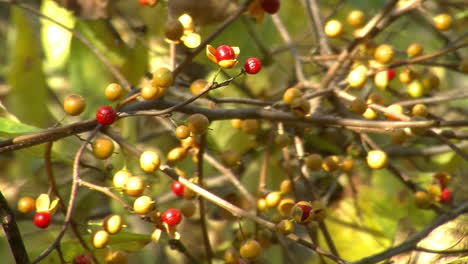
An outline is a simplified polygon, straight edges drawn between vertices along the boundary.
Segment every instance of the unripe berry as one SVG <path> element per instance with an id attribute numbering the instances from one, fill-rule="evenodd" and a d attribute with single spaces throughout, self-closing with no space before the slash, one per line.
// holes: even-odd
<path id="1" fill-rule="evenodd" d="M 140 196 L 134 201 L 133 205 L 133 209 L 135 213 L 140 214 L 146 214 L 150 212 L 154 207 L 154 202 L 151 197 L 147 196 Z"/>
<path id="2" fill-rule="evenodd" d="M 291 104 L 290 107 L 293 114 L 298 117 L 303 117 L 309 114 L 311 108 L 310 104 L 308 100 L 302 97 L 301 97 L 294 99 Z"/>
<path id="3" fill-rule="evenodd" d="M 164 94 L 163 88 L 157 86 L 151 85 L 145 85 L 141 90 L 140 94 L 143 99 L 147 100 L 151 100 L 159 98 Z"/>
<path id="4" fill-rule="evenodd" d="M 327 156 L 327 157 L 323 159 L 322 166 L 323 169 L 328 172 L 332 172 L 338 169 L 339 167 L 340 162 L 340 158 L 338 156 L 334 155 L 330 156 Z"/>
<path id="5" fill-rule="evenodd" d="M 108 158 L 113 154 L 114 150 L 114 145 L 112 141 L 106 138 L 99 138 L 97 139 L 96 139 L 92 147 L 93 149 L 93 153 L 96 158 L 103 160 Z"/>
<path id="6" fill-rule="evenodd" d="M 304 158 L 304 162 L 306 166 L 309 170 L 314 171 L 319 170 L 322 166 L 322 157 L 318 154 L 310 154 Z"/>
<path id="7" fill-rule="evenodd" d="M 240 156 L 239 152 L 232 150 L 227 150 L 229 151 L 224 151 L 221 155 L 221 160 L 223 164 L 230 168 L 233 167 L 238 166 L 236 165 L 240 164 Z"/>
<path id="8" fill-rule="evenodd" d="M 143 193 L 144 189 L 144 183 L 141 177 L 135 176 L 133 176 L 129 178 L 126 184 L 126 193 L 131 196 L 136 197 L 140 196 Z"/>
<path id="9" fill-rule="evenodd" d="M 387 165 L 388 159 L 386 153 L 380 150 L 372 150 L 368 152 L 366 160 L 369 167 L 373 169 L 379 169 L 383 168 Z"/>
<path id="10" fill-rule="evenodd" d="M 364 25 L 365 19 L 365 15 L 363 11 L 359 10 L 353 10 L 348 14 L 347 19 L 347 23 L 353 27 L 355 28 L 359 28 Z"/>
<path id="11" fill-rule="evenodd" d="M 117 117 L 117 113 L 116 112 L 112 107 L 108 106 L 100 106 L 96 112 L 96 119 L 99 124 L 106 126 L 106 125 L 110 125 L 115 121 Z"/>
<path id="12" fill-rule="evenodd" d="M 190 86 L 190 92 L 194 95 L 196 95 L 200 93 L 209 86 L 208 82 L 202 79 L 198 79 L 193 82 L 192 83 Z"/>
<path id="13" fill-rule="evenodd" d="M 282 219 L 276 226 L 276 230 L 284 235 L 287 235 L 293 233 L 295 228 L 294 223 L 287 219 Z"/>
<path id="14" fill-rule="evenodd" d="M 160 164 L 160 160 L 159 156 L 156 152 L 148 150 L 143 152 L 140 156 L 139 161 L 140 166 L 142 170 L 148 173 L 152 173 L 159 169 Z"/>
<path id="15" fill-rule="evenodd" d="M 280 148 L 283 148 L 289 145 L 291 140 L 290 139 L 288 135 L 284 134 L 280 134 L 276 135 L 274 140 L 275 144 L 276 145 Z"/>
<path id="16" fill-rule="evenodd" d="M 113 177 L 113 186 L 118 189 L 125 189 L 126 187 L 127 181 L 128 183 L 129 178 L 133 176 L 128 170 L 123 169 L 116 172 Z"/>
<path id="17" fill-rule="evenodd" d="M 248 260 L 254 260 L 260 256 L 262 252 L 262 250 L 261 245 L 255 240 L 251 239 L 247 241 L 240 247 L 240 256 Z"/>
<path id="18" fill-rule="evenodd" d="M 361 115 L 367 110 L 367 106 L 366 101 L 361 98 L 355 98 L 357 99 L 353 100 L 350 106 L 350 108 L 351 112 L 357 115 Z"/>
<path id="19" fill-rule="evenodd" d="M 392 60 L 394 55 L 394 51 L 392 46 L 387 44 L 382 44 L 377 47 L 374 53 L 374 58 L 379 62 L 383 64 L 387 64 L 388 63 Z"/>
<path id="20" fill-rule="evenodd" d="M 407 138 L 407 136 L 403 129 L 399 129 L 394 131 L 390 134 L 391 142 L 394 144 L 401 144 L 405 142 Z"/>
<path id="21" fill-rule="evenodd" d="M 179 161 L 185 158 L 187 154 L 187 149 L 183 147 L 175 147 L 169 151 L 166 157 L 167 161 L 170 162 L 174 162 Z"/>
<path id="22" fill-rule="evenodd" d="M 414 57 L 418 56 L 422 54 L 424 49 L 422 45 L 416 42 L 409 45 L 406 50 L 408 57 Z"/>
<path id="23" fill-rule="evenodd" d="M 417 116 L 426 117 L 428 114 L 428 110 L 426 106 L 427 105 L 421 104 L 417 104 L 412 107 L 411 113 L 413 116 Z"/>
<path id="24" fill-rule="evenodd" d="M 200 135 L 205 134 L 207 130 L 209 125 L 209 121 L 207 117 L 205 115 L 197 113 L 192 115 L 187 118 L 187 126 L 191 132 L 192 133 L 196 135 Z"/>
<path id="25" fill-rule="evenodd" d="M 446 31 L 450 29 L 451 28 L 453 19 L 452 18 L 449 14 L 448 14 L 443 13 L 438 15 L 433 18 L 433 21 L 435 28 L 441 31 Z"/>
<path id="26" fill-rule="evenodd" d="M 64 99 L 64 106 L 63 104 L 64 111 L 68 114 L 72 116 L 75 116 L 81 114 L 85 108 L 86 105 L 83 96 L 73 94 L 68 96 Z"/>
<path id="27" fill-rule="evenodd" d="M 167 87 L 173 84 L 173 74 L 168 68 L 162 67 L 160 68 L 159 68 L 153 73 L 153 77 L 152 82 L 155 86 L 162 87 Z"/>
<path id="28" fill-rule="evenodd" d="M 239 264 L 239 257 L 237 251 L 233 248 L 228 248 L 224 253 L 223 259 L 225 264 Z"/>
<path id="29" fill-rule="evenodd" d="M 284 92 L 283 96 L 283 100 L 286 104 L 290 104 L 292 103 L 294 99 L 301 97 L 302 97 L 303 94 L 299 89 L 295 88 L 289 88 Z"/>
<path id="30" fill-rule="evenodd" d="M 180 139 L 184 139 L 190 136 L 190 131 L 188 127 L 184 125 L 181 125 L 177 127 L 175 133 L 177 138 Z"/>
<path id="31" fill-rule="evenodd" d="M 164 28 L 165 37 L 170 40 L 173 41 L 179 41 L 181 37 L 182 37 L 184 32 L 184 28 L 181 22 L 177 19 L 171 19 L 167 21 Z"/>
<path id="32" fill-rule="evenodd" d="M 105 89 L 105 95 L 108 100 L 113 101 L 117 100 L 118 99 L 122 96 L 122 92 L 123 90 L 121 86 L 119 84 L 115 83 L 110 83 Z"/>
<path id="33" fill-rule="evenodd" d="M 116 214 L 112 214 L 104 219 L 103 223 L 103 227 L 105 231 L 106 231 L 110 234 L 115 234 L 119 232 L 121 230 L 122 226 L 122 218 L 120 215 Z"/>
<path id="34" fill-rule="evenodd" d="M 255 119 L 248 119 L 242 121 L 241 129 L 246 133 L 251 134 L 255 134 L 257 131 L 259 127 L 259 122 Z"/>
<path id="35" fill-rule="evenodd" d="M 267 207 L 272 208 L 277 206 L 281 199 L 281 195 L 282 196 L 280 192 L 269 192 L 265 198 Z"/>
<path id="36" fill-rule="evenodd" d="M 186 200 L 182 202 L 181 209 L 181 213 L 182 213 L 184 217 L 190 218 L 191 217 L 195 214 L 196 210 L 196 206 L 194 202 L 192 201 Z"/>
<path id="37" fill-rule="evenodd" d="M 92 237 L 92 244 L 95 248 L 99 249 L 102 248 L 107 245 L 109 238 L 109 233 L 104 230 L 99 230 L 95 232 Z"/>
<path id="38" fill-rule="evenodd" d="M 39 212 L 35 214 L 34 219 L 33 221 L 36 226 L 43 229 L 47 228 L 49 226 L 51 219 L 50 213 L 48 212 Z"/>
<path id="39" fill-rule="evenodd" d="M 232 127 L 236 129 L 241 129 L 242 125 L 242 122 L 244 122 L 240 119 L 231 119 L 231 121 L 230 122 Z"/>
<path id="40" fill-rule="evenodd" d="M 416 206 L 417 207 L 421 209 L 426 209 L 430 207 L 432 203 L 430 197 L 428 193 L 423 191 L 417 191 L 414 195 L 415 202 Z"/>
<path id="41" fill-rule="evenodd" d="M 411 82 L 415 79 L 417 74 L 411 69 L 409 68 L 405 68 L 400 72 L 399 77 L 400 82 L 406 84 Z"/>
<path id="42" fill-rule="evenodd" d="M 32 197 L 24 196 L 26 197 L 21 197 L 18 201 L 17 206 L 19 211 L 26 214 L 31 212 L 34 211 L 35 207 L 35 199 L 32 198 Z"/>
<path id="43" fill-rule="evenodd" d="M 289 194 L 293 192 L 293 183 L 288 179 L 284 180 L 280 183 L 280 190 L 282 194 Z"/>
<path id="44" fill-rule="evenodd" d="M 325 25 L 324 31 L 327 36 L 330 37 L 337 37 L 341 35 L 343 31 L 343 26 L 341 22 L 337 20 L 329 20 Z"/>
<path id="45" fill-rule="evenodd" d="M 289 217 L 292 209 L 295 204 L 294 200 L 290 198 L 285 198 L 281 200 L 277 206 L 277 210 L 281 216 Z"/>

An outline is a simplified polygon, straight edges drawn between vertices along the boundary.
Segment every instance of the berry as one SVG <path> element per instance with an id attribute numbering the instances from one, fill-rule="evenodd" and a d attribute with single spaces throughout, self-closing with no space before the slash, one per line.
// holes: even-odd
<path id="1" fill-rule="evenodd" d="M 383 168 L 387 165 L 388 159 L 386 153 L 380 150 L 372 150 L 368 152 L 366 160 L 369 167 L 373 169 L 379 169 Z"/>
<path id="2" fill-rule="evenodd" d="M 450 29 L 452 25 L 452 20 L 453 20 L 451 16 L 447 14 L 443 13 L 436 16 L 433 19 L 434 26 L 439 30 L 441 31 L 445 31 Z"/>
<path id="3" fill-rule="evenodd" d="M 164 89 L 164 88 L 153 85 L 147 85 L 142 88 L 140 93 L 142 98 L 146 100 L 151 100 L 159 98 L 163 96 L 165 92 Z"/>
<path id="4" fill-rule="evenodd" d="M 192 83 L 190 86 L 190 92 L 194 95 L 196 95 L 203 91 L 203 90 L 207 88 L 208 84 L 208 82 L 202 79 L 198 79 L 193 82 Z"/>
<path id="5" fill-rule="evenodd" d="M 153 74 L 152 84 L 155 86 L 162 87 L 166 87 L 170 86 L 173 82 L 173 74 L 168 68 L 162 67 L 160 68 L 158 68 Z"/>
<path id="6" fill-rule="evenodd" d="M 388 82 L 389 81 L 390 81 L 394 79 L 395 75 L 395 69 L 391 68 L 389 69 L 388 69 L 386 73 L 387 73 Z"/>
<path id="7" fill-rule="evenodd" d="M 285 219 L 282 219 L 276 226 L 276 230 L 283 234 L 283 235 L 287 235 L 293 233 L 295 228 L 293 223 L 289 220 Z"/>
<path id="8" fill-rule="evenodd" d="M 235 53 L 232 47 L 231 47 L 227 45 L 220 45 L 216 50 L 214 55 L 215 55 L 217 61 L 219 62 L 225 60 L 234 60 L 236 57 Z"/>
<path id="9" fill-rule="evenodd" d="M 407 47 L 406 52 L 408 56 L 409 57 L 413 57 L 418 56 L 422 54 L 424 48 L 423 47 L 421 44 L 415 42 L 411 44 Z"/>
<path id="10" fill-rule="evenodd" d="M 413 70 L 409 68 L 405 68 L 400 72 L 399 76 L 398 76 L 401 83 L 405 83 L 406 84 L 411 82 L 416 78 L 416 74 Z"/>
<path id="11" fill-rule="evenodd" d="M 280 7 L 280 1 L 278 0 L 262 0 L 261 5 L 264 11 L 270 14 L 274 14 L 277 13 Z"/>
<path id="12" fill-rule="evenodd" d="M 231 119 L 231 121 L 230 122 L 232 127 L 236 129 L 241 129 L 243 121 L 240 119 Z"/>
<path id="13" fill-rule="evenodd" d="M 106 125 L 110 125 L 116 120 L 117 116 L 117 114 L 115 110 L 110 106 L 100 106 L 96 112 L 96 119 L 99 124 L 106 126 Z"/>
<path id="14" fill-rule="evenodd" d="M 300 97 L 295 99 L 294 99 L 291 104 L 290 107 L 293 114 L 298 117 L 303 117 L 309 114 L 311 106 L 308 100 L 302 97 Z"/>
<path id="15" fill-rule="evenodd" d="M 284 180 L 280 183 L 280 190 L 282 194 L 289 194 L 293 192 L 293 183 L 288 179 Z"/>
<path id="16" fill-rule="evenodd" d="M 240 156 L 239 152 L 232 150 L 228 150 L 221 153 L 221 157 L 220 158 L 223 164 L 230 168 L 233 167 L 234 167 L 239 164 L 240 164 Z"/>
<path id="17" fill-rule="evenodd" d="M 184 200 L 181 206 L 181 214 L 182 212 L 183 216 L 188 217 L 188 218 L 193 216 L 195 214 L 196 210 L 196 206 L 194 202 L 192 201 Z"/>
<path id="18" fill-rule="evenodd" d="M 105 231 L 106 231 L 110 234 L 115 234 L 119 232 L 121 230 L 122 226 L 122 218 L 120 215 L 116 214 L 112 214 L 104 219 L 103 223 L 103 227 Z"/>
<path id="19" fill-rule="evenodd" d="M 141 177 L 135 176 L 133 176 L 129 178 L 126 184 L 126 193 L 131 196 L 136 197 L 140 196 L 143 193 L 145 185 Z"/>
<path id="20" fill-rule="evenodd" d="M 260 256 L 262 252 L 262 249 L 260 243 L 255 240 L 251 239 L 247 241 L 240 247 L 240 256 L 248 260 L 254 260 Z"/>
<path id="21" fill-rule="evenodd" d="M 289 198 L 283 198 L 279 203 L 276 208 L 282 217 L 283 216 L 289 217 L 293 206 L 294 206 L 295 203 L 293 199 Z"/>
<path id="22" fill-rule="evenodd" d="M 39 212 L 35 214 L 34 219 L 34 224 L 38 227 L 43 229 L 48 227 L 50 223 L 51 219 L 51 217 L 49 213 L 47 212 Z"/>
<path id="23" fill-rule="evenodd" d="M 351 112 L 357 115 L 361 115 L 366 111 L 367 107 L 366 101 L 361 98 L 357 98 L 351 102 L 350 108 Z"/>
<path id="24" fill-rule="evenodd" d="M 140 156 L 139 161 L 140 166 L 142 170 L 148 173 L 152 173 L 159 169 L 160 164 L 160 160 L 159 156 L 156 152 L 148 150 L 143 152 Z"/>
<path id="25" fill-rule="evenodd" d="M 181 125 L 177 127 L 175 133 L 177 138 L 180 139 L 184 139 L 190 136 L 190 131 L 188 127 L 184 125 Z"/>
<path id="26" fill-rule="evenodd" d="M 303 94 L 299 89 L 295 88 L 290 88 L 286 90 L 283 95 L 283 101 L 287 104 L 291 104 L 293 100 L 297 98 L 302 97 Z"/>
<path id="27" fill-rule="evenodd" d="M 431 199 L 428 193 L 423 191 L 417 191 L 414 195 L 415 202 L 416 206 L 417 207 L 421 209 L 426 209 L 430 207 L 432 203 L 431 200 Z"/>
<path id="28" fill-rule="evenodd" d="M 374 52 L 374 58 L 379 62 L 383 64 L 389 63 L 393 58 L 394 54 L 394 51 L 392 46 L 387 44 L 381 44 L 383 45 L 379 45 Z"/>
<path id="29" fill-rule="evenodd" d="M 64 100 L 63 108 L 66 113 L 72 116 L 75 116 L 81 114 L 85 108 L 86 104 L 84 99 L 82 96 L 73 94 L 66 97 Z"/>
<path id="30" fill-rule="evenodd" d="M 122 94 L 122 88 L 119 84 L 115 83 L 112 83 L 108 85 L 105 90 L 105 95 L 108 100 L 113 101 L 114 101 L 120 98 Z"/>
<path id="31" fill-rule="evenodd" d="M 155 6 L 158 2 L 158 0 L 138 0 L 140 4 L 150 6 L 148 7 L 152 7 Z"/>
<path id="32" fill-rule="evenodd" d="M 404 130 L 402 129 L 398 129 L 390 134 L 390 138 L 392 143 L 395 144 L 401 144 L 405 142 L 407 138 L 407 136 Z"/>
<path id="33" fill-rule="evenodd" d="M 363 25 L 365 21 L 365 16 L 362 10 L 352 10 L 348 15 L 346 19 L 348 24 L 355 28 L 359 28 L 359 27 L 363 26 Z"/>
<path id="34" fill-rule="evenodd" d="M 267 206 L 266 199 L 262 198 L 261 198 L 257 200 L 257 209 L 260 211 L 265 211 L 267 210 Z"/>
<path id="35" fill-rule="evenodd" d="M 328 172 L 332 172 L 338 169 L 339 167 L 340 161 L 340 157 L 336 156 L 337 155 L 333 155 L 331 156 L 327 156 L 327 157 L 323 159 L 322 166 L 323 169 Z"/>
<path id="36" fill-rule="evenodd" d="M 291 215 L 292 217 L 297 223 L 302 224 L 306 224 L 310 223 L 313 219 L 312 209 L 312 205 L 308 202 L 304 201 L 299 201 L 301 202 L 296 203 L 291 210 Z"/>
<path id="37" fill-rule="evenodd" d="M 166 157 L 167 161 L 170 162 L 175 162 L 184 159 L 187 155 L 187 148 L 181 147 L 176 147 L 169 151 Z"/>
<path id="38" fill-rule="evenodd" d="M 172 208 L 167 210 L 161 215 L 160 220 L 165 223 L 169 226 L 174 226 L 178 225 L 181 221 L 182 220 L 182 216 L 179 210 Z"/>
<path id="39" fill-rule="evenodd" d="M 27 213 L 32 212 L 35 208 L 35 199 L 34 199 L 30 197 L 26 196 L 19 199 L 17 205 L 19 211 L 26 214 Z"/>
<path id="40" fill-rule="evenodd" d="M 322 166 L 322 157 L 318 154 L 312 154 L 310 155 L 309 155 L 304 158 L 304 162 L 306 166 L 309 170 L 314 171 L 319 170 Z"/>
<path id="41" fill-rule="evenodd" d="M 91 264 L 92 262 L 91 258 L 88 255 L 82 254 L 78 255 L 73 259 L 73 264 Z"/>
<path id="42" fill-rule="evenodd" d="M 413 116 L 417 116 L 426 117 L 428 114 L 428 110 L 426 106 L 427 105 L 421 104 L 417 104 L 412 107 L 411 113 Z"/>
<path id="43" fill-rule="evenodd" d="M 126 187 L 126 185 L 130 177 L 132 177 L 132 174 L 127 170 L 123 169 L 116 172 L 113 177 L 113 184 L 115 188 L 120 189 L 125 189 Z"/>
<path id="44" fill-rule="evenodd" d="M 388 118 L 386 119 L 393 120 L 400 120 L 398 117 L 398 115 L 402 115 L 404 112 L 404 110 L 402 106 L 397 104 L 392 104 L 387 107 L 387 113 L 384 113 L 384 115 Z"/>
<path id="45" fill-rule="evenodd" d="M 165 36 L 168 39 L 172 41 L 178 41 L 182 37 L 184 32 L 184 28 L 181 22 L 177 19 L 171 19 L 166 22 L 164 30 Z"/>
<path id="46" fill-rule="evenodd" d="M 192 133 L 196 135 L 200 135 L 204 134 L 207 130 L 209 125 L 209 121 L 207 117 L 205 115 L 197 113 L 192 115 L 187 118 L 187 126 Z"/>
<path id="47" fill-rule="evenodd" d="M 95 248 L 99 249 L 104 247 L 107 243 L 109 239 L 109 233 L 104 230 L 99 230 L 95 232 L 92 237 L 92 243 Z"/>
<path id="48" fill-rule="evenodd" d="M 229 248 L 224 252 L 223 259 L 225 264 L 239 264 L 239 257 L 237 251 L 233 248 Z"/>
<path id="49" fill-rule="evenodd" d="M 276 145 L 280 148 L 283 148 L 289 145 L 290 143 L 290 139 L 288 135 L 284 134 L 277 134 L 274 140 L 275 144 Z"/>
<path id="50" fill-rule="evenodd" d="M 244 65 L 244 71 L 249 74 L 255 74 L 259 72 L 261 68 L 261 64 L 260 60 L 254 57 L 252 57 L 247 59 Z"/>
<path id="51" fill-rule="evenodd" d="M 424 88 L 421 82 L 417 80 L 416 80 L 412 82 L 407 86 L 407 93 L 413 98 L 418 98 L 424 95 Z"/>
<path id="52" fill-rule="evenodd" d="M 96 158 L 103 160 L 109 158 L 112 154 L 114 150 L 114 145 L 112 141 L 106 138 L 99 138 L 97 139 L 96 139 L 92 147 L 93 147 L 93 153 Z"/>
<path id="53" fill-rule="evenodd" d="M 154 206 L 154 202 L 151 197 L 147 196 L 140 196 L 134 201 L 133 205 L 133 209 L 135 213 L 143 215 L 148 213 L 152 210 Z"/>
<path id="54" fill-rule="evenodd" d="M 358 88 L 362 87 L 365 83 L 367 79 L 367 77 L 366 73 L 367 69 L 365 70 L 362 68 L 358 68 L 351 70 L 347 77 L 347 81 L 348 81 L 350 87 L 354 88 Z"/>
<path id="55" fill-rule="evenodd" d="M 178 181 L 174 181 L 171 186 L 171 189 L 174 194 L 181 197 L 184 195 L 184 185 Z"/>
<path id="56" fill-rule="evenodd" d="M 446 189 L 447 185 L 449 182 L 451 178 L 451 177 L 448 173 L 444 172 L 437 172 L 439 173 L 435 173 L 433 176 L 434 181 L 442 188 L 440 189 Z"/>
<path id="57" fill-rule="evenodd" d="M 440 202 L 444 204 L 448 204 L 451 203 L 452 199 L 453 199 L 452 194 L 452 193 L 448 188 L 444 188 L 442 191 L 440 199 Z"/>
<path id="58" fill-rule="evenodd" d="M 254 119 L 246 119 L 248 120 L 243 120 L 242 123 L 241 129 L 246 133 L 251 134 L 255 134 L 259 128 L 259 124 L 258 120 Z"/>
<path id="59" fill-rule="evenodd" d="M 325 25 L 324 31 L 327 36 L 330 37 L 339 37 L 343 32 L 343 26 L 341 22 L 337 20 L 329 20 Z"/>
<path id="60" fill-rule="evenodd" d="M 270 208 L 276 207 L 279 203 L 281 199 L 281 192 L 270 192 L 265 198 L 266 202 L 266 206 Z"/>

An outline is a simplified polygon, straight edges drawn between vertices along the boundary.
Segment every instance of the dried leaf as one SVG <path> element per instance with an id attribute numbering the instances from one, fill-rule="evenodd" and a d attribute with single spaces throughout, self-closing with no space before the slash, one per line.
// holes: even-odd
<path id="1" fill-rule="evenodd" d="M 44 193 L 42 194 L 40 194 L 38 198 L 36 200 L 36 211 L 39 212 L 47 212 L 49 211 L 50 199 L 48 195 Z"/>

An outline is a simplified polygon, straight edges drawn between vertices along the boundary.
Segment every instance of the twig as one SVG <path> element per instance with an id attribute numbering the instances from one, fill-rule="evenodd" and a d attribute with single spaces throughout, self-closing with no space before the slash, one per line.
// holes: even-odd
<path id="1" fill-rule="evenodd" d="M 15 217 L 13 212 L 10 208 L 7 201 L 0 190 L 0 218 L 3 229 L 12 253 L 17 264 L 28 264 L 30 263 L 28 255 L 22 239 L 21 234 L 16 223 Z"/>
<path id="2" fill-rule="evenodd" d="M 133 207 L 118 196 L 112 192 L 110 190 L 108 187 L 100 186 L 89 182 L 79 178 L 78 182 L 80 186 L 84 186 L 92 190 L 98 191 L 114 200 L 120 204 L 125 208 L 130 211 L 132 211 Z"/>
<path id="3" fill-rule="evenodd" d="M 205 206 L 205 202 L 203 197 L 199 197 L 199 205 L 200 223 L 202 232 L 205 251 L 206 258 L 208 263 L 211 264 L 212 262 L 213 255 L 210 242 L 207 226 L 207 212 Z M 204 188 L 203 160 L 205 147 L 206 147 L 206 135 L 200 135 L 200 141 L 197 156 L 197 170 L 198 182 L 201 188 Z"/>

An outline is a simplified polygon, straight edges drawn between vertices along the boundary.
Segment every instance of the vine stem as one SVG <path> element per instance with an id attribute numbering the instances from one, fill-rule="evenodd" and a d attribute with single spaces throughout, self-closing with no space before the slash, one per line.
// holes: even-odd
<path id="1" fill-rule="evenodd" d="M 78 190 L 80 177 L 79 176 L 79 167 L 81 158 L 87 145 L 98 132 L 102 125 L 97 125 L 80 147 L 75 156 L 73 164 L 73 177 L 71 190 L 70 197 L 64 223 L 61 230 L 59 234 L 50 246 L 37 257 L 32 263 L 33 264 L 38 263 L 48 256 L 55 248 L 57 248 L 67 229 L 72 219 L 72 215 L 73 211 Z"/>

